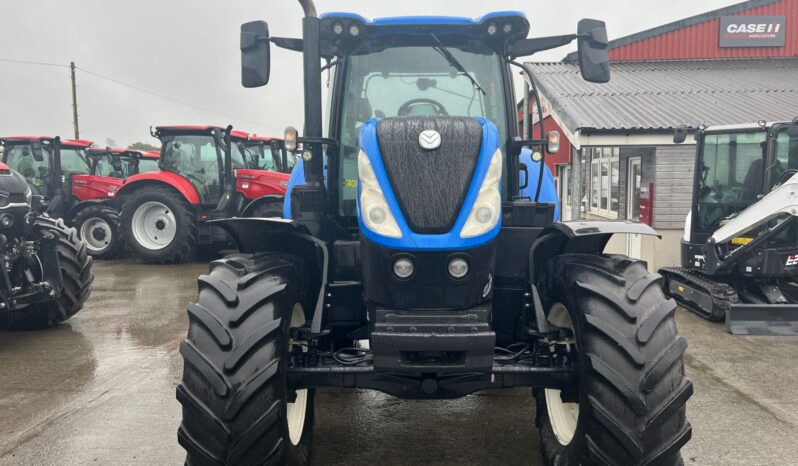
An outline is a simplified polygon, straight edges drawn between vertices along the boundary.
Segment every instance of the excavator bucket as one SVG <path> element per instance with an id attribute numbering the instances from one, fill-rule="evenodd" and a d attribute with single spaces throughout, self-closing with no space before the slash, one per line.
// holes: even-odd
<path id="1" fill-rule="evenodd" d="M 735 335 L 758 335 L 781 336 L 798 336 L 798 304 L 731 304 L 727 312 L 726 321 L 726 330 Z"/>

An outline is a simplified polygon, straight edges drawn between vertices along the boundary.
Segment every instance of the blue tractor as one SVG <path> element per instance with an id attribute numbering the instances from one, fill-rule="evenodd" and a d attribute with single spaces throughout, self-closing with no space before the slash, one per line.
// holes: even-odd
<path id="1" fill-rule="evenodd" d="M 681 361 L 687 344 L 674 323 L 675 302 L 664 297 L 659 275 L 649 273 L 644 262 L 602 252 L 613 233 L 656 235 L 645 225 L 623 222 L 554 222 L 556 198 L 544 161 L 559 143 L 556 132 L 536 141 L 518 138 L 511 69 L 519 58 L 578 40 L 581 75 L 592 82 L 609 80 L 607 33 L 603 21 L 581 19 L 576 34 L 528 39 L 529 23 L 520 12 L 498 12 L 475 19 L 444 17 L 404 17 L 369 20 L 356 14 L 334 13 L 318 16 L 312 0 L 299 0 L 304 12 L 302 39 L 270 37 L 265 21 L 248 22 L 241 27 L 242 82 L 245 87 L 265 86 L 269 79 L 270 44 L 304 54 L 304 131 L 286 130 L 285 145 L 303 160 L 291 184 L 288 218 L 237 218 L 215 221 L 233 237 L 241 252 L 211 263 L 209 274 L 200 276 L 197 301 L 187 307 L 191 326 L 179 349 L 184 359 L 183 379 L 176 392 L 184 413 L 178 435 L 189 465 L 309 464 L 314 415 L 314 390 L 319 387 L 374 389 L 402 398 L 431 399 L 460 397 L 484 389 L 531 387 L 545 465 L 682 465 L 680 449 L 692 436 L 684 406 L 693 391 Z M 331 73 L 326 118 L 322 111 L 322 76 Z"/>

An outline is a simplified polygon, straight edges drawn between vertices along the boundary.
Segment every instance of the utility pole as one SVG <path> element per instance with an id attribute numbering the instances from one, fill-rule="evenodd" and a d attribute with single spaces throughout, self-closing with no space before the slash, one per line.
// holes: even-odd
<path id="1" fill-rule="evenodd" d="M 73 117 L 74 139 L 80 139 L 79 132 L 78 114 L 76 86 L 76 67 L 74 61 L 71 61 L 70 64 L 71 79 L 72 101 L 73 113 Z"/>

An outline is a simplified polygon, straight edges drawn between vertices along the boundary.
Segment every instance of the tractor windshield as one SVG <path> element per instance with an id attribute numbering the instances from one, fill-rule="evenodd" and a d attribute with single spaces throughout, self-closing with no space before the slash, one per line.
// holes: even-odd
<path id="1" fill-rule="evenodd" d="M 502 142 L 507 139 L 507 124 L 501 59 L 490 47 L 478 41 L 442 44 L 436 36 L 430 36 L 428 43 L 375 49 L 367 41 L 346 58 L 341 93 L 343 100 L 339 123 L 340 156 L 338 157 L 339 215 L 354 216 L 357 179 L 357 143 L 360 127 L 368 119 L 401 116 L 438 115 L 483 117 L 497 125 Z"/>
<path id="2" fill-rule="evenodd" d="M 88 157 L 83 149 L 71 147 L 61 147 L 60 151 L 61 165 L 61 172 L 67 177 L 73 174 L 91 174 L 91 167 L 89 163 Z"/>
<path id="3" fill-rule="evenodd" d="M 162 164 L 164 168 L 177 173 L 189 180 L 195 187 L 203 200 L 209 200 L 218 199 L 221 195 L 221 152 L 215 137 L 210 134 L 203 134 L 199 135 L 185 134 L 186 135 L 162 136 L 164 147 Z"/>
<path id="4" fill-rule="evenodd" d="M 106 155 L 95 157 L 95 174 L 101 176 L 117 178 L 124 178 L 129 176 L 132 174 L 134 161 L 129 157 L 121 157 L 121 171 L 117 170 L 113 165 L 111 157 Z"/>
<path id="5" fill-rule="evenodd" d="M 159 160 L 154 158 L 140 158 L 138 165 L 138 173 L 144 173 L 151 172 L 159 170 L 159 165 L 158 167 Z"/>
<path id="6" fill-rule="evenodd" d="M 33 194 L 47 197 L 51 196 L 48 182 L 50 171 L 50 162 L 49 157 L 45 156 L 42 160 L 35 160 L 30 144 L 15 144 L 6 146 L 4 154 L 4 161 L 10 168 L 20 173 L 26 180 Z"/>
<path id="7" fill-rule="evenodd" d="M 704 136 L 702 161 L 699 166 L 700 172 L 698 187 L 696 229 L 705 232 L 711 232 L 718 228 L 720 221 L 732 214 L 742 210 L 757 200 L 764 192 L 767 146 L 767 134 L 763 131 L 734 133 L 709 133 Z"/>

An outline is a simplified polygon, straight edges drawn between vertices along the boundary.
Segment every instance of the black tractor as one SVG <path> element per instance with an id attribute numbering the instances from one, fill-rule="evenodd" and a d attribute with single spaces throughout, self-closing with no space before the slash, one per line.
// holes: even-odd
<path id="1" fill-rule="evenodd" d="M 0 282 L 0 327 L 15 329 L 39 329 L 65 321 L 78 312 L 90 294 L 90 287 L 94 277 L 91 270 L 92 258 L 88 255 L 86 246 L 80 241 L 74 228 L 67 227 L 61 219 L 54 219 L 40 212 L 45 209 L 42 195 L 33 195 L 24 177 L 0 162 L 0 253 L 2 257 L 2 278 Z"/>
<path id="2" fill-rule="evenodd" d="M 692 436 L 684 405 L 693 392 L 681 360 L 688 343 L 677 332 L 674 315 L 677 303 L 664 297 L 658 274 L 649 273 L 644 262 L 602 252 L 613 233 L 655 235 L 649 226 L 625 222 L 555 223 L 555 204 L 540 202 L 546 154 L 558 150 L 556 132 L 539 141 L 518 138 L 512 67 L 517 66 L 533 78 L 515 59 L 578 40 L 582 77 L 595 82 L 609 81 L 607 33 L 603 21 L 581 19 L 577 34 L 529 39 L 529 23 L 521 13 L 492 13 L 478 19 L 439 17 L 406 17 L 369 20 L 355 14 L 317 15 L 312 0 L 299 0 L 305 12 L 302 39 L 270 37 L 265 21 L 248 22 L 240 28 L 244 87 L 265 86 L 269 76 L 270 44 L 304 53 L 305 132 L 300 138 L 293 129 L 286 131 L 285 146 L 302 154 L 289 184 L 290 218 L 238 218 L 215 221 L 235 239 L 241 252 L 211 263 L 209 274 L 199 277 L 199 298 L 188 307 L 189 334 L 180 346 L 185 372 L 176 393 L 184 412 L 177 438 L 187 452 L 186 465 L 309 464 L 316 387 L 375 389 L 400 398 L 433 399 L 460 397 L 484 389 L 530 387 L 536 399 L 536 424 L 540 430 L 543 459 L 546 465 L 682 465 L 680 449 Z M 329 119 L 322 119 L 321 78 L 328 69 L 331 74 Z M 531 185 L 532 198 L 520 195 Z"/>

